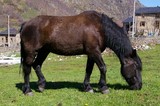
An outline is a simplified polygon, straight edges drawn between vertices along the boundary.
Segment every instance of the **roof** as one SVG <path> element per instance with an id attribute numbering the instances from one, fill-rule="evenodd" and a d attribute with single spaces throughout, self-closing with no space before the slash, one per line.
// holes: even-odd
<path id="1" fill-rule="evenodd" d="M 151 14 L 160 13 L 160 7 L 144 7 L 137 9 L 135 13 L 136 15 L 145 14 Z"/>
<path id="2" fill-rule="evenodd" d="M 15 28 L 11 28 L 10 31 L 11 36 L 12 35 L 16 35 L 17 34 L 17 30 Z M 0 31 L 0 35 L 7 35 L 8 33 L 8 29 L 5 30 L 1 32 Z"/>
<path id="3" fill-rule="evenodd" d="M 126 23 L 133 22 L 133 17 L 129 17 L 122 22 Z"/>
<path id="4" fill-rule="evenodd" d="M 136 16 L 137 15 L 146 14 L 155 14 L 159 13 L 160 15 L 160 7 L 143 7 L 138 9 L 135 11 Z M 133 17 L 129 17 L 122 22 L 126 23 L 133 22 Z"/>

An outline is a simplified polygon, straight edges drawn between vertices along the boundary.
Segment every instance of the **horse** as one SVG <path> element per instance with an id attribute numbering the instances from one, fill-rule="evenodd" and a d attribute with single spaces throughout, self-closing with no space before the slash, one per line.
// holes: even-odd
<path id="1" fill-rule="evenodd" d="M 21 43 L 20 41 L 21 49 L 21 68 L 23 71 L 24 85 L 22 86 L 22 90 L 25 95 L 33 95 L 32 91 L 30 87 L 30 78 L 31 68 L 33 68 L 38 78 L 38 83 L 37 81 L 39 91 L 42 92 L 45 88 L 46 80 L 41 70 L 42 65 L 49 53 L 54 53 L 60 55 L 68 56 L 79 55 L 87 55 L 87 61 L 83 86 L 85 92 L 94 92 L 90 84 L 90 77 L 95 63 L 97 65 L 100 72 L 100 77 L 98 85 L 99 85 L 99 89 L 101 93 L 105 94 L 109 93 L 109 89 L 106 82 L 106 75 L 107 69 L 101 54 L 106 48 L 110 48 L 115 53 L 119 60 L 121 65 L 121 73 L 124 78 L 129 85 L 130 89 L 135 90 L 140 90 L 142 87 L 142 78 L 141 74 L 142 68 L 142 64 L 141 60 L 136 51 L 132 46 L 129 38 L 123 28 L 119 26 L 109 17 L 105 14 L 94 11 L 85 11 L 77 15 L 71 16 L 53 16 L 41 15 L 34 18 L 22 24 L 20 30 L 20 35 Z"/>

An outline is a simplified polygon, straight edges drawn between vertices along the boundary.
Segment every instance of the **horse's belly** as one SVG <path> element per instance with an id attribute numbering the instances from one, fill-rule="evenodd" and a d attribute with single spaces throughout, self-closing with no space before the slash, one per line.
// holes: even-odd
<path id="1" fill-rule="evenodd" d="M 53 49 L 52 48 L 51 52 L 61 55 L 78 55 L 86 53 L 85 52 L 85 51 L 82 44 L 77 45 L 75 44 L 72 45 L 68 44 L 63 45 L 59 44 L 56 46 L 52 47 Z"/>

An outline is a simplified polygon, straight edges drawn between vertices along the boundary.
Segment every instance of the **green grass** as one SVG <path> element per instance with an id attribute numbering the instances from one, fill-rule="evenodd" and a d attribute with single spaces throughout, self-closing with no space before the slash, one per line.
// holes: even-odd
<path id="1" fill-rule="evenodd" d="M 25 20 L 31 19 L 32 18 L 37 15 L 38 15 L 38 14 L 37 10 L 31 8 L 30 7 L 27 11 L 22 14 L 22 16 L 24 19 Z"/>
<path id="2" fill-rule="evenodd" d="M 110 91 L 110 93 L 104 95 L 99 92 L 95 92 L 94 94 L 82 92 L 82 83 L 84 78 L 86 62 L 86 56 L 81 56 L 80 58 L 72 57 L 56 57 L 58 55 L 50 54 L 44 64 L 42 69 L 45 76 L 47 80 L 47 85 L 45 91 L 42 93 L 37 92 L 37 85 L 36 87 L 37 78 L 33 70 L 31 74 L 31 87 L 33 91 L 34 95 L 32 97 L 26 96 L 22 94 L 21 87 L 23 82 L 23 78 L 21 74 L 19 74 L 19 65 L 7 66 L 0 67 L 0 106 L 156 106 L 160 105 L 160 75 L 159 71 L 160 67 L 160 44 L 159 46 L 154 47 L 150 50 L 144 51 L 140 51 L 138 52 L 142 60 L 143 64 L 143 70 L 142 74 L 143 78 L 143 86 L 142 90 L 138 91 L 133 91 L 128 89 L 128 87 L 126 83 L 123 79 L 120 74 L 120 65 L 118 60 L 114 54 L 113 55 L 103 54 L 104 60 L 107 65 L 107 80 Z M 97 90 L 97 84 L 99 80 L 99 69 L 95 65 L 91 78 L 91 82 L 94 89 Z M 62 61 L 58 60 L 62 59 Z"/>

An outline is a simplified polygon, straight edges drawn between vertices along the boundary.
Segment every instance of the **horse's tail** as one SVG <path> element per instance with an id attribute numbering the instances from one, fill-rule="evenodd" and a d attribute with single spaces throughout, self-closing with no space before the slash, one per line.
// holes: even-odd
<path id="1" fill-rule="evenodd" d="M 20 64 L 20 69 L 19 73 L 21 73 L 23 67 L 23 63 L 25 54 L 23 44 L 22 38 L 21 40 L 22 34 L 22 33 L 24 26 L 26 22 L 25 22 L 23 23 L 22 23 L 19 31 L 20 35 L 20 39 L 21 39 L 20 44 L 20 53 L 21 57 Z"/>
<path id="2" fill-rule="evenodd" d="M 20 29 L 19 30 L 20 35 L 21 35 L 23 28 L 24 30 L 24 24 L 25 26 L 26 22 L 23 22 L 21 25 Z"/>

